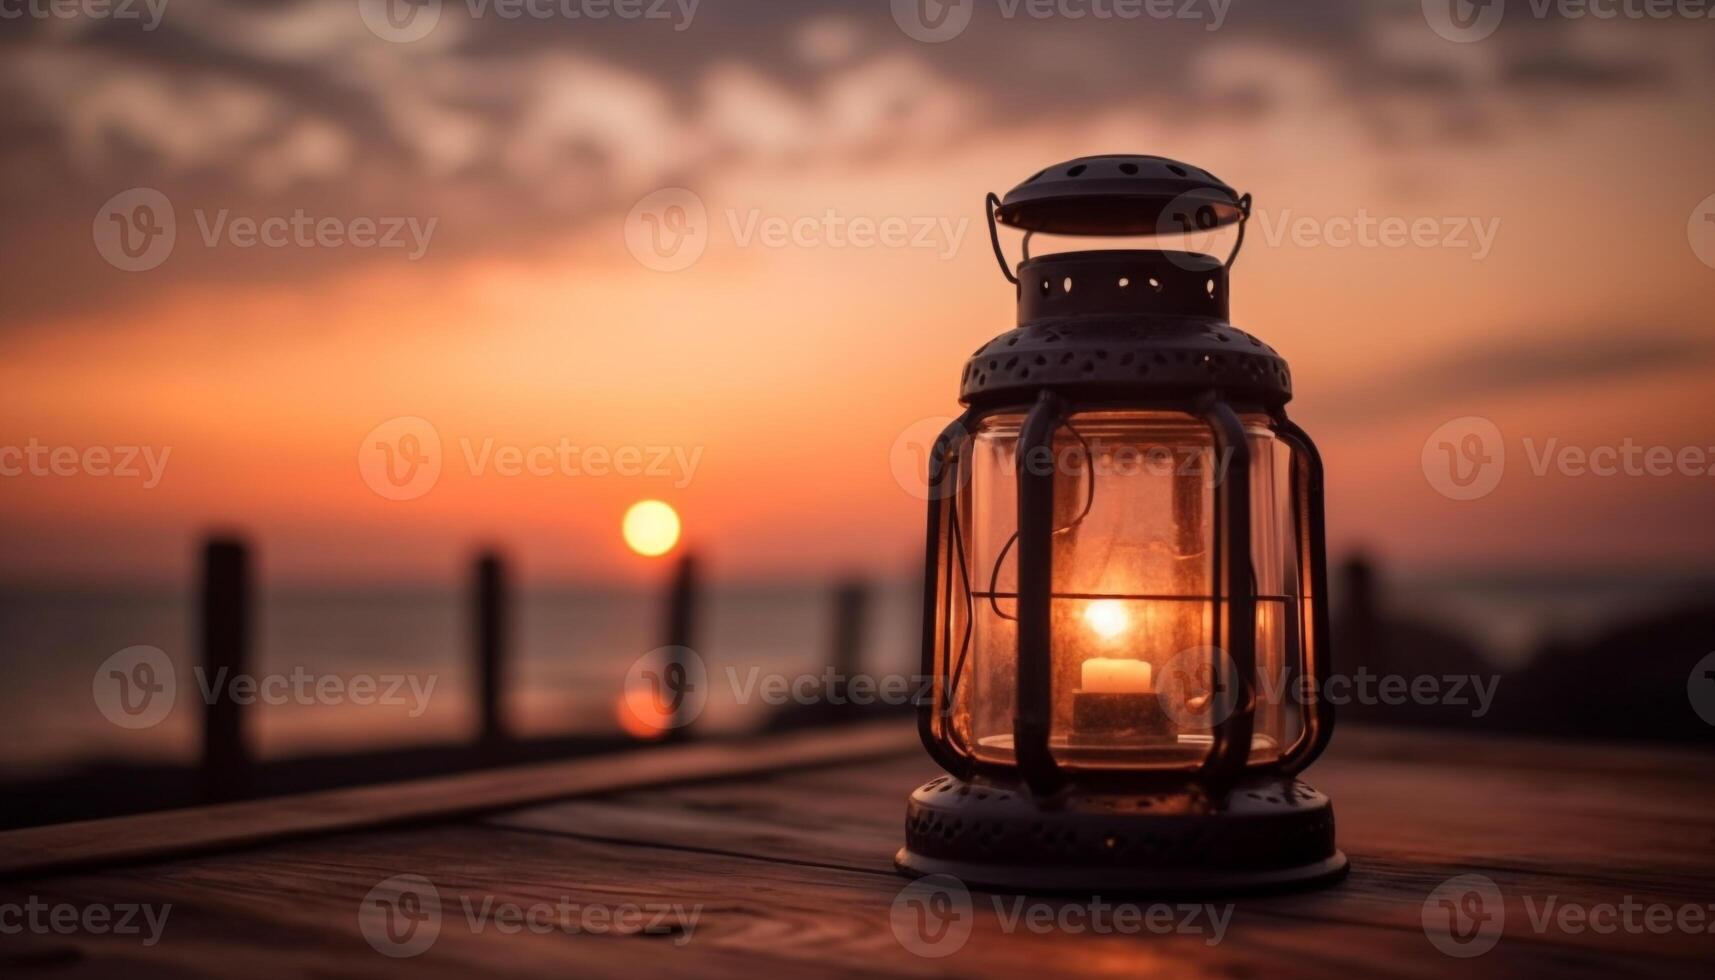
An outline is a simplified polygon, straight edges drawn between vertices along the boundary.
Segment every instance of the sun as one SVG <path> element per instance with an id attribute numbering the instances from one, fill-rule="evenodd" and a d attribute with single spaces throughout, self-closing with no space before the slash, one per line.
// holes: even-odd
<path id="1" fill-rule="evenodd" d="M 627 546 L 637 554 L 649 557 L 660 556 L 670 551 L 679 540 L 681 529 L 680 517 L 669 504 L 658 500 L 643 500 L 634 504 L 626 511 L 622 523 L 622 533 Z"/>

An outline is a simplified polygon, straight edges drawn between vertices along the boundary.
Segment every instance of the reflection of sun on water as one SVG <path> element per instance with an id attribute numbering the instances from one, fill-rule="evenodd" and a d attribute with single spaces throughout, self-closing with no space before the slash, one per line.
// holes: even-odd
<path id="1" fill-rule="evenodd" d="M 616 707 L 616 718 L 621 728 L 627 735 L 640 740 L 657 740 L 665 737 L 670 729 L 671 713 L 662 711 L 652 692 L 645 688 L 628 685 L 623 691 Z"/>
<path id="2" fill-rule="evenodd" d="M 681 528 L 679 517 L 671 506 L 659 500 L 644 500 L 634 504 L 627 510 L 622 523 L 622 533 L 627 546 L 637 554 L 649 557 L 661 556 L 671 550 L 678 541 Z"/>

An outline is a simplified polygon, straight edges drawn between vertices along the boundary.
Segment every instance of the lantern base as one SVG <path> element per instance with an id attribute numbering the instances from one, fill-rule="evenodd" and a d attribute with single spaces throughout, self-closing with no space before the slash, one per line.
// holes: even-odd
<path id="1" fill-rule="evenodd" d="M 1335 847 L 1333 810 L 1329 798 L 1295 779 L 1277 778 L 1242 784 L 1219 806 L 1190 791 L 1148 794 L 1066 792 L 1041 800 L 1019 785 L 963 781 L 943 775 L 914 791 L 908 803 L 906 847 L 894 858 L 899 871 L 909 875 L 949 874 L 972 886 L 1023 892 L 1093 891 L 1168 894 L 1228 893 L 1298 887 L 1335 880 L 1347 871 L 1347 858 Z"/>

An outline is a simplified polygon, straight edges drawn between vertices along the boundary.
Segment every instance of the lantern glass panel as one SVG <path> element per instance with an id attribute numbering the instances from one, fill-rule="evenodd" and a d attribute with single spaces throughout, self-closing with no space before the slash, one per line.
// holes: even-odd
<path id="1" fill-rule="evenodd" d="M 1217 489 L 1227 469 L 1207 424 L 1186 412 L 1128 410 L 1075 413 L 1057 432 L 1051 454 L 1025 462 L 1054 472 L 1053 596 L 1051 600 L 1053 679 L 1051 747 L 1058 762 L 1072 768 L 1191 769 L 1202 763 L 1213 744 L 1211 682 L 1221 676 L 1215 580 Z M 968 475 L 953 510 L 967 574 L 953 573 L 944 608 L 954 739 L 981 761 L 1012 765 L 1017 672 L 1017 446 L 1023 415 L 1006 413 L 984 417 L 965 448 Z M 1252 574 L 1256 593 L 1257 709 L 1250 763 L 1273 763 L 1298 735 L 1301 720 L 1280 695 L 1299 674 L 1298 554 L 1289 495 L 1291 454 L 1261 415 L 1244 417 L 1251 465 Z"/>

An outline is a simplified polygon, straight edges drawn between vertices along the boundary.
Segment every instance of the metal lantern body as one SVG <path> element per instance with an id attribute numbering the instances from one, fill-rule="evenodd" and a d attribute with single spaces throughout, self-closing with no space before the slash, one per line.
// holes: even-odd
<path id="1" fill-rule="evenodd" d="M 1321 465 L 1310 439 L 1284 415 L 1291 379 L 1285 363 L 1267 344 L 1228 323 L 1227 261 L 1185 251 L 1107 250 L 1028 257 L 1028 234 L 1134 235 L 1238 225 L 1240 243 L 1250 200 L 1197 168 L 1150 156 L 1105 156 L 1070 161 L 1042 172 L 988 207 L 990 221 L 1026 230 L 1026 258 L 1013 275 L 994 236 L 996 253 L 1018 292 L 1018 327 L 980 348 L 965 367 L 960 397 L 967 410 L 939 440 L 931 457 L 923 667 L 932 684 L 918 716 L 924 745 L 947 774 L 912 794 L 899 866 L 909 874 L 950 873 L 972 884 L 1019 889 L 1221 890 L 1302 883 L 1342 873 L 1329 800 L 1294 778 L 1320 753 L 1331 732 L 1332 712 L 1320 695 L 1329 665 Z"/>

